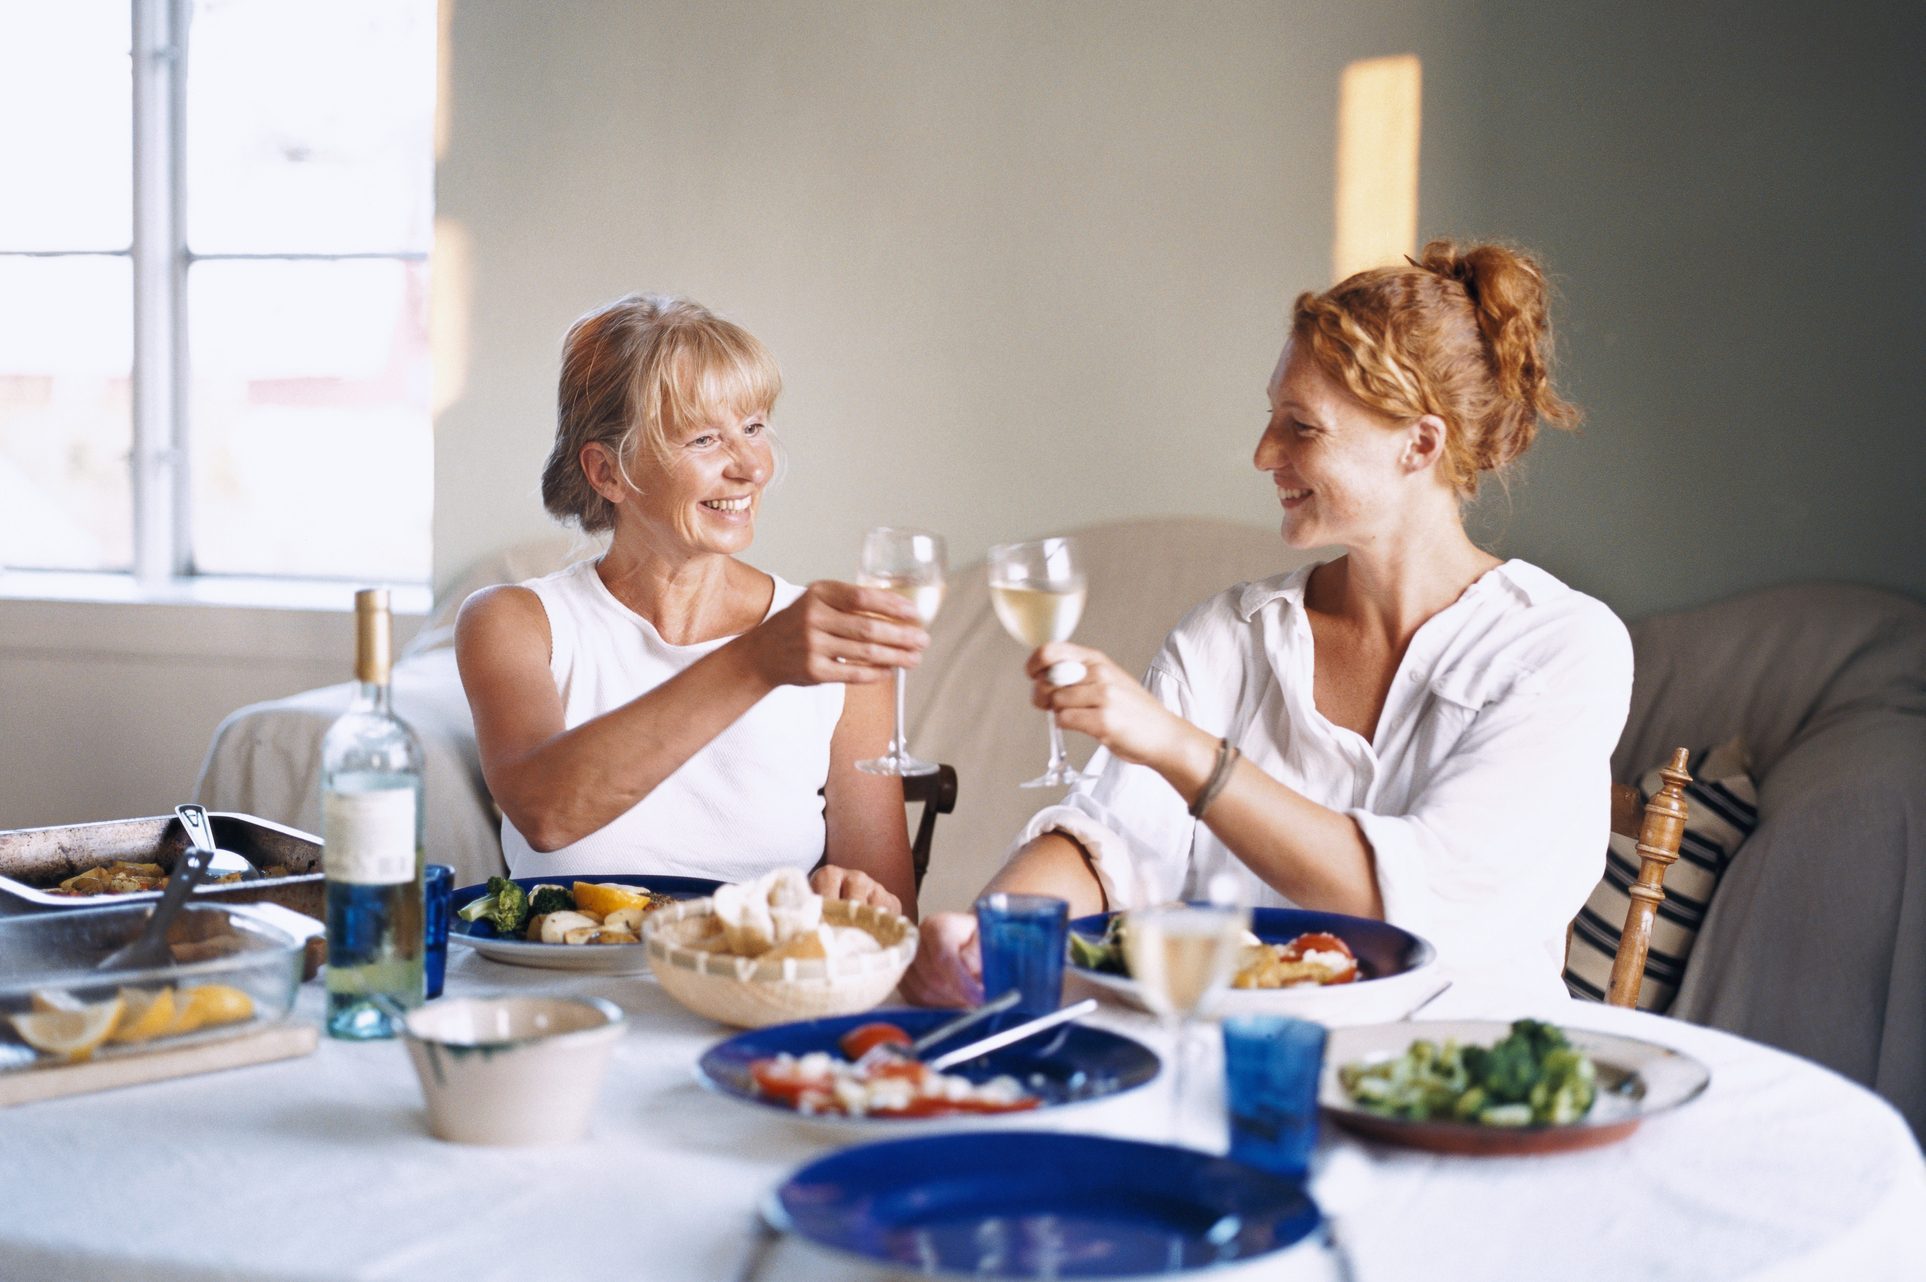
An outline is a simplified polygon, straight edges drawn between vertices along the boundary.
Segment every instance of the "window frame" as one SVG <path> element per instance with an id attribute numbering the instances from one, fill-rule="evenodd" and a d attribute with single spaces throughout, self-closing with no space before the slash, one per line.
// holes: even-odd
<path id="1" fill-rule="evenodd" d="M 136 598 L 164 601 L 331 598 L 351 576 L 205 574 L 196 568 L 190 515 L 193 437 L 188 310 L 189 271 L 196 263 L 224 261 L 381 261 L 428 263 L 428 250 L 195 253 L 187 242 L 187 86 L 188 34 L 193 0 L 131 0 L 132 237 L 126 247 L 8 251 L 23 257 L 126 257 L 131 265 L 132 359 L 129 380 L 130 418 L 129 484 L 132 506 L 131 570 L 77 571 L 0 568 L 0 596 L 26 595 L 70 599 L 126 600 L 125 592 L 112 584 L 131 580 Z M 427 581 L 391 584 L 412 599 L 427 600 Z"/>

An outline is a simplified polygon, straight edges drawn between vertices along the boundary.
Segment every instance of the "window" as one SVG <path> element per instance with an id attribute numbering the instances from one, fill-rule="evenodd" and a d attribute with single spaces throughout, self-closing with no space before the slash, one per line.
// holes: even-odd
<path id="1" fill-rule="evenodd" d="M 0 0 L 0 363 L 0 568 L 128 573 L 151 585 L 200 575 L 419 582 L 428 580 L 432 478 L 426 278 L 431 237 L 436 0 Z"/>

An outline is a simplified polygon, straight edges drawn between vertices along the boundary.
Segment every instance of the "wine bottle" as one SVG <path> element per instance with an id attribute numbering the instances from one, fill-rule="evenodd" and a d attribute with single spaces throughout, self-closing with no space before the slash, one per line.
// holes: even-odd
<path id="1" fill-rule="evenodd" d="M 414 733 L 391 710 L 392 623 L 387 591 L 371 588 L 356 593 L 356 694 L 349 710 L 327 730 L 322 747 L 322 825 L 328 949 L 326 1025 L 330 1036 L 353 1039 L 390 1037 L 397 1033 L 391 1007 L 414 1007 L 423 1000 L 423 753 Z"/>

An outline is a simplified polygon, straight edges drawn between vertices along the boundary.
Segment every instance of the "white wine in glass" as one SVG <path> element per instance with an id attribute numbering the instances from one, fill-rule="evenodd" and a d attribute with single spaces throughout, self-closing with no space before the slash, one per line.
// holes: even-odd
<path id="1" fill-rule="evenodd" d="M 878 587 L 897 593 L 909 601 L 925 628 L 932 623 L 942 602 L 945 587 L 946 551 L 943 537 L 926 530 L 877 526 L 866 533 L 862 548 L 858 579 L 863 586 Z M 905 670 L 899 667 L 894 671 L 895 699 L 894 734 L 883 757 L 856 762 L 858 769 L 871 774 L 903 776 L 934 774 L 939 768 L 938 764 L 917 759 L 907 748 L 905 732 Z"/>
<path id="2" fill-rule="evenodd" d="M 1034 649 L 1054 641 L 1068 640 L 1079 622 L 1087 595 L 1087 584 L 1075 543 L 1068 538 L 1050 538 L 1037 541 L 994 546 L 988 556 L 988 574 L 993 606 L 1001 625 L 1015 640 Z M 1055 716 L 1049 716 L 1050 759 L 1042 776 L 1023 783 L 1022 787 L 1061 787 L 1077 782 L 1082 775 L 1069 761 Z"/>
<path id="3" fill-rule="evenodd" d="M 1181 1136 L 1194 1020 L 1210 996 L 1231 977 L 1244 945 L 1251 915 L 1246 908 L 1223 905 L 1175 905 L 1129 912 L 1125 922 L 1124 946 L 1131 975 L 1149 1006 L 1162 1017 L 1172 1042 L 1171 1138 Z"/>

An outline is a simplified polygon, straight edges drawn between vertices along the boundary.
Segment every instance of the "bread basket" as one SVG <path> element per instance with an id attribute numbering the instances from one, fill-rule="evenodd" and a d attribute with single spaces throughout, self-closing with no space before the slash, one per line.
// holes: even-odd
<path id="1" fill-rule="evenodd" d="M 683 901 L 654 911 L 644 921 L 642 937 L 651 968 L 664 989 L 689 1009 L 725 1024 L 747 1028 L 861 1012 L 879 1005 L 896 986 L 915 953 L 918 937 L 915 925 L 901 914 L 854 901 L 830 900 L 824 903 L 822 919 L 826 924 L 858 927 L 872 935 L 882 947 L 878 952 L 823 959 L 786 958 L 767 961 L 691 946 L 712 933 L 713 899 Z"/>

